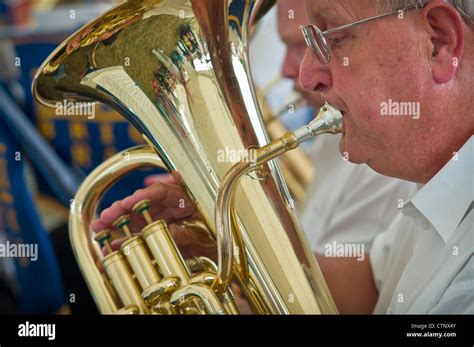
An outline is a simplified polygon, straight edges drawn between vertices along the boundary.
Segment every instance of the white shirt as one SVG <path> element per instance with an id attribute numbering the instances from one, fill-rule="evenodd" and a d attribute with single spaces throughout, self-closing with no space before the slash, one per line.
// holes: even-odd
<path id="1" fill-rule="evenodd" d="M 462 148 L 430 181 L 419 190 L 403 208 L 386 233 L 377 236 L 370 252 L 370 260 L 376 284 L 379 290 L 379 296 L 374 313 L 432 313 L 436 314 L 463 313 L 474 314 L 474 214 L 472 209 L 474 194 L 474 142 L 472 136 Z"/>
<path id="2" fill-rule="evenodd" d="M 301 223 L 314 252 L 324 254 L 327 245 L 331 245 L 335 242 L 341 244 L 363 244 L 367 250 L 376 235 L 386 230 L 398 212 L 398 206 L 408 199 L 416 190 L 416 184 L 380 175 L 365 165 L 355 165 L 344 159 L 339 150 L 340 135 L 325 134 L 316 138 L 310 153 L 316 169 L 314 180 L 308 190 L 307 199 L 300 214 Z"/>

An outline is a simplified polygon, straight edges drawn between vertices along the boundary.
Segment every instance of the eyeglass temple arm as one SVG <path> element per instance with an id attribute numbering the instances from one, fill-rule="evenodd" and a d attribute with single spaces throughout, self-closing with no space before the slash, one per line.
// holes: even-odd
<path id="1" fill-rule="evenodd" d="M 407 11 L 415 8 L 416 7 L 412 5 L 402 9 L 398 9 L 391 12 L 382 14 L 364 19 L 351 23 L 335 28 L 327 30 L 323 32 L 322 31 L 322 35 L 328 35 L 334 32 L 336 32 L 341 31 L 356 25 L 370 21 L 389 16 L 400 12 L 401 11 Z"/>

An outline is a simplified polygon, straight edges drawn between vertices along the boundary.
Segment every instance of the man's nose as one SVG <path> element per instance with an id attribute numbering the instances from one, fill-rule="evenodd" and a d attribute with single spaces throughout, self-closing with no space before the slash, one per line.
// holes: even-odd
<path id="1" fill-rule="evenodd" d="M 306 51 L 299 70 L 299 79 L 301 87 L 305 90 L 309 92 L 318 92 L 323 93 L 328 89 L 332 87 L 332 80 L 331 73 L 329 69 L 328 65 L 322 65 L 320 61 L 316 55 L 315 55 L 309 47 Z"/>
<path id="2" fill-rule="evenodd" d="M 297 80 L 299 76 L 299 68 L 300 62 L 295 60 L 294 55 L 293 56 L 287 48 L 285 55 L 282 67 L 281 69 L 281 73 L 283 77 L 294 80 Z"/>

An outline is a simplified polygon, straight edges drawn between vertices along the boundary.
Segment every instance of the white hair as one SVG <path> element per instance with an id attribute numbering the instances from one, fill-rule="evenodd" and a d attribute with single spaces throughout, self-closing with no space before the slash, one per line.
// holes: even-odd
<path id="1" fill-rule="evenodd" d="M 417 8 L 421 8 L 427 4 L 429 0 L 377 0 L 378 11 L 391 11 L 400 10 L 410 6 L 413 6 Z M 451 4 L 461 15 L 467 24 L 474 26 L 474 0 L 443 0 L 446 2 Z"/>

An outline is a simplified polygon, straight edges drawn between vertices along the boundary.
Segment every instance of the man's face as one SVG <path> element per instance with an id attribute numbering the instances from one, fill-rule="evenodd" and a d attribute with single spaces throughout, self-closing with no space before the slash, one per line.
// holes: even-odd
<path id="1" fill-rule="evenodd" d="M 324 100 L 319 93 L 307 92 L 300 86 L 299 79 L 299 73 L 301 64 L 307 47 L 299 27 L 308 23 L 306 12 L 306 4 L 304 0 L 277 0 L 278 18 L 278 29 L 280 37 L 286 46 L 285 57 L 281 70 L 282 76 L 287 78 L 293 80 L 296 90 L 301 93 L 307 102 L 314 107 L 319 108 L 324 104 Z"/>
<path id="2" fill-rule="evenodd" d="M 418 120 L 416 114 L 403 116 L 382 116 L 382 105 L 389 104 L 391 100 L 397 102 L 418 102 L 423 99 L 426 92 L 425 87 L 430 76 L 427 60 L 422 58 L 430 55 L 426 48 L 429 38 L 421 31 L 417 31 L 415 24 L 416 16 L 415 11 L 406 11 L 403 20 L 396 15 L 375 20 L 329 36 L 328 41 L 332 50 L 332 58 L 329 64 L 323 66 L 311 49 L 307 49 L 300 69 L 300 84 L 308 92 L 320 92 L 324 98 L 344 113 L 344 132 L 340 145 L 341 153 L 346 154 L 351 162 L 366 163 L 375 170 L 386 175 L 409 179 L 413 179 L 410 172 L 412 164 L 421 143 L 428 143 L 419 136 L 421 127 L 426 127 L 425 121 L 429 116 L 424 111 L 422 102 Z M 376 15 L 375 1 L 367 0 L 308 0 L 307 6 L 309 22 L 319 27 L 322 31 Z M 405 174 L 400 175 L 400 168 Z M 429 131 L 423 136 L 429 136 Z"/>

